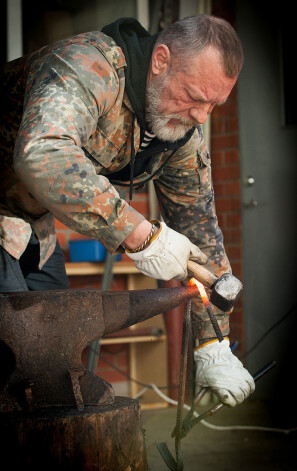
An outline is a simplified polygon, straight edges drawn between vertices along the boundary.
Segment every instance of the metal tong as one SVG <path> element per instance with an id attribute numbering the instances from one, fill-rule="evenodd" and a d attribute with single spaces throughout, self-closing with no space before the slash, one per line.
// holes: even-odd
<path id="1" fill-rule="evenodd" d="M 183 438 L 189 433 L 196 424 L 200 422 L 204 419 L 213 415 L 223 408 L 226 404 L 220 403 L 217 404 L 205 412 L 196 417 L 192 419 L 193 414 L 196 412 L 195 407 L 201 400 L 205 395 L 208 389 L 209 388 L 202 388 L 195 397 L 192 406 L 187 415 L 184 419 L 182 423 L 181 432 L 180 437 Z M 276 361 L 272 360 L 253 375 L 254 381 L 256 381 L 266 374 L 272 368 L 276 365 Z M 170 436 L 175 437 L 176 433 L 176 426 Z"/>

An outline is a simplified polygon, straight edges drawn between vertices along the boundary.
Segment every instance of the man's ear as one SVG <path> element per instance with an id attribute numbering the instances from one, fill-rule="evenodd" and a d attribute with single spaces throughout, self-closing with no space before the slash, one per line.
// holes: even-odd
<path id="1" fill-rule="evenodd" d="M 154 75 L 158 75 L 168 71 L 170 66 L 170 62 L 171 56 L 169 48 L 164 44 L 159 44 L 155 49 L 152 54 L 151 63 L 151 73 Z"/>

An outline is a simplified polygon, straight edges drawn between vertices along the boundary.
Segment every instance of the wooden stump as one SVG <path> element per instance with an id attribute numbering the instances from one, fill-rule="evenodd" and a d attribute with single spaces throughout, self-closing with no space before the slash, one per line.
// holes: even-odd
<path id="1" fill-rule="evenodd" d="M 12 413 L 0 414 L 0 468 L 4 471 L 15 468 L 24 471 L 98 471 L 144 471 L 148 470 L 143 432 L 141 426 L 139 404 L 136 400 L 124 397 L 116 397 L 114 405 L 87 407 L 81 411 L 71 408 L 50 408 L 28 413 Z"/>

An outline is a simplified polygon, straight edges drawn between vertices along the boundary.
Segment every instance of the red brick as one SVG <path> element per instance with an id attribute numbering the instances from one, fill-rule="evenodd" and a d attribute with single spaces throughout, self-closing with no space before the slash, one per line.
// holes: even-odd
<path id="1" fill-rule="evenodd" d="M 228 244 L 239 242 L 241 238 L 241 232 L 239 229 L 235 228 L 228 228 L 224 230 L 224 237 L 225 245 L 228 246 Z"/>
<path id="2" fill-rule="evenodd" d="M 117 366 L 122 369 L 124 368 L 128 368 L 129 366 L 129 350 L 126 350 L 117 355 Z"/>
<path id="3" fill-rule="evenodd" d="M 116 291 L 126 290 L 127 288 L 127 277 L 123 275 L 115 275 L 113 278 L 111 285 L 111 290 Z"/>
<path id="4" fill-rule="evenodd" d="M 99 357 L 97 365 L 96 370 L 103 370 L 101 371 L 109 370 L 112 368 L 112 364 L 114 364 L 115 356 L 111 354 L 110 354 L 103 348 L 105 347 L 103 344 L 102 349 L 102 356 L 99 356 Z M 107 361 L 104 360 L 105 358 Z M 103 358 L 104 355 L 104 359 Z"/>
<path id="5" fill-rule="evenodd" d="M 231 261 L 234 260 L 240 260 L 241 258 L 242 253 L 241 248 L 240 246 L 231 246 L 233 247 L 229 247 L 226 250 L 228 257 Z"/>
<path id="6" fill-rule="evenodd" d="M 112 371 L 105 372 L 99 373 L 101 374 L 95 373 L 99 376 L 104 379 L 108 382 L 112 384 L 116 382 L 120 382 L 127 381 L 127 376 L 126 376 L 115 370 L 110 370 Z M 124 373 L 128 374 L 128 370 Z"/>
<path id="7" fill-rule="evenodd" d="M 215 197 L 217 198 L 223 196 L 236 196 L 240 195 L 240 182 L 235 182 L 231 181 L 227 182 L 222 181 L 216 182 L 218 181 L 214 181 L 214 187 Z"/>
<path id="8" fill-rule="evenodd" d="M 62 229 L 71 230 L 61 222 L 59 220 L 55 219 L 55 228 L 58 229 Z"/>
<path id="9" fill-rule="evenodd" d="M 239 279 L 241 278 L 242 270 L 242 266 L 241 262 L 239 262 L 233 261 L 232 264 L 232 269 L 234 276 L 238 277 Z"/>
<path id="10" fill-rule="evenodd" d="M 223 212 L 226 211 L 238 211 L 240 208 L 240 200 L 235 198 L 221 197 L 220 197 L 216 199 L 216 206 L 218 210 Z"/>
<path id="11" fill-rule="evenodd" d="M 225 124 L 225 128 L 227 133 L 229 132 L 233 132 L 238 131 L 238 118 L 236 117 L 230 117 L 232 118 L 227 118 Z"/>
<path id="12" fill-rule="evenodd" d="M 238 149 L 233 149 L 225 152 L 225 158 L 226 164 L 239 164 L 239 153 Z"/>
<path id="13" fill-rule="evenodd" d="M 100 289 L 101 287 L 101 278 L 97 275 L 87 275 L 83 276 L 70 276 L 69 279 L 70 288 L 73 289 L 80 288 L 87 289 L 91 289 L 95 288 L 96 289 Z"/>
<path id="14" fill-rule="evenodd" d="M 217 119 L 213 118 L 211 124 L 211 132 L 212 136 L 223 134 L 227 131 L 226 130 L 225 119 Z"/>
<path id="15" fill-rule="evenodd" d="M 211 152 L 212 168 L 214 168 L 225 165 L 225 153 L 222 151 L 213 151 Z"/>
<path id="16" fill-rule="evenodd" d="M 236 100 L 229 100 L 223 105 L 215 107 L 212 113 L 212 118 L 215 119 L 226 117 L 237 116 L 237 104 Z"/>
<path id="17" fill-rule="evenodd" d="M 238 166 L 230 166 L 226 167 L 218 167 L 214 168 L 212 173 L 213 175 L 213 180 L 217 182 L 228 180 L 237 179 L 240 177 L 240 170 Z"/>
<path id="18" fill-rule="evenodd" d="M 241 227 L 241 217 L 240 213 L 235 213 L 231 214 L 227 214 L 226 217 L 226 225 L 230 227 L 237 227 L 237 228 Z"/>
<path id="19" fill-rule="evenodd" d="M 234 182 L 227 182 L 225 185 L 225 195 L 236 195 L 236 196 L 240 195 L 240 182 L 238 181 Z"/>
<path id="20" fill-rule="evenodd" d="M 236 134 L 226 134 L 228 135 L 223 135 L 216 137 L 215 135 L 212 139 L 212 143 L 211 148 L 216 151 L 225 149 L 224 150 L 238 147 L 238 135 Z"/>
<path id="21" fill-rule="evenodd" d="M 223 182 L 214 182 L 214 189 L 215 197 L 220 196 L 224 196 L 226 193 L 225 187 L 225 183 Z"/>
<path id="22" fill-rule="evenodd" d="M 148 201 L 132 201 L 132 202 L 131 206 L 137 211 L 145 217 L 148 217 L 149 212 L 149 208 Z"/>
<path id="23" fill-rule="evenodd" d="M 219 226 L 222 230 L 226 227 L 226 214 L 221 212 L 222 213 L 217 214 L 218 218 Z"/>
<path id="24" fill-rule="evenodd" d="M 236 307 L 232 313 L 232 321 L 235 326 L 236 323 L 240 324 L 242 320 L 242 310 L 237 308 L 237 304 Z"/>

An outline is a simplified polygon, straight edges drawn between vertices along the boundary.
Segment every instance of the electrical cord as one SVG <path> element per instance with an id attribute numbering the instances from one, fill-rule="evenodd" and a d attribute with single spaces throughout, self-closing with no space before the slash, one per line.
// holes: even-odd
<path id="1" fill-rule="evenodd" d="M 164 394 L 161 390 L 167 388 L 168 390 L 169 386 L 163 386 L 159 387 L 152 383 L 144 383 L 135 379 L 131 377 L 121 369 L 114 365 L 101 354 L 100 357 L 101 359 L 130 380 L 143 387 L 143 389 L 133 396 L 133 399 L 137 399 L 143 395 L 148 389 L 152 389 L 163 399 L 167 402 L 173 405 L 177 406 L 178 402 Z M 288 434 L 292 432 L 297 431 L 297 427 L 289 429 L 274 428 L 270 427 L 258 426 L 238 425 L 234 426 L 220 426 L 212 424 L 204 420 L 201 420 L 201 424 L 210 429 L 218 431 L 231 431 L 235 430 L 258 431 L 280 433 Z M 184 409 L 189 410 L 191 409 L 189 405 L 184 404 Z M 198 417 L 199 415 L 195 410 L 194 417 Z M 171 387 L 175 388 L 178 386 L 173 386 Z"/>
<path id="2" fill-rule="evenodd" d="M 268 329 L 264 333 L 255 343 L 250 349 L 246 351 L 246 353 L 240 358 L 243 359 L 250 355 L 270 333 L 292 314 L 295 312 L 297 305 L 295 305 L 283 316 Z"/>
<path id="3" fill-rule="evenodd" d="M 106 363 L 119 372 L 131 381 L 144 388 L 132 398 L 137 399 L 143 395 L 148 389 L 152 389 L 163 399 L 167 402 L 173 405 L 178 405 L 178 402 L 169 397 L 162 392 L 161 389 L 177 388 L 179 386 L 158 386 L 153 383 L 144 383 L 133 378 L 108 360 L 101 353 L 100 358 Z M 237 430 L 254 431 L 258 431 L 288 434 L 292 432 L 297 431 L 297 427 L 289 429 L 274 428 L 270 427 L 241 425 L 233 426 L 220 426 L 212 424 L 202 419 L 201 424 L 208 428 L 218 431 L 232 431 Z M 296 304 L 279 320 L 272 325 L 256 342 L 241 358 L 241 359 L 245 358 L 253 352 L 271 332 L 289 317 L 296 309 Z M 184 404 L 185 410 L 190 410 L 190 406 Z M 197 417 L 200 415 L 195 411 L 193 416 Z"/>

